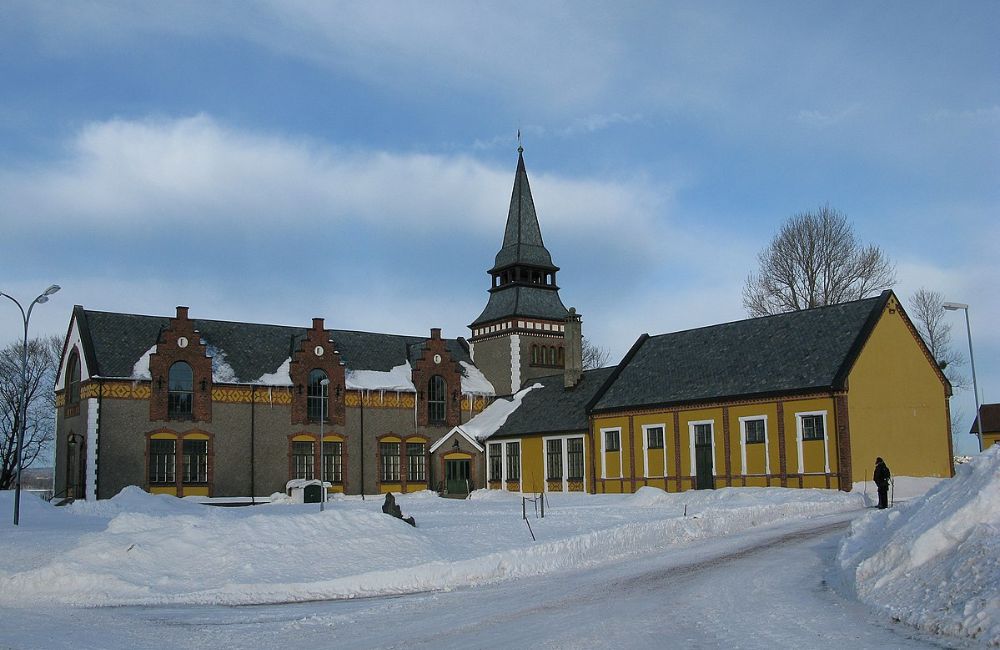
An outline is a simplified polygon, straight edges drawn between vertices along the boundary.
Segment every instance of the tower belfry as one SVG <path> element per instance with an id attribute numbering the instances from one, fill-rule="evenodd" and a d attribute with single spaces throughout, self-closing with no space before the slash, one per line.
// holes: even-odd
<path id="1" fill-rule="evenodd" d="M 572 342 L 565 341 L 566 321 L 569 312 L 560 299 L 555 277 L 560 268 L 555 266 L 542 238 L 523 158 L 523 147 L 519 146 L 517 167 L 502 245 L 488 274 L 491 278 L 490 297 L 484 310 L 470 326 L 472 333 L 470 341 L 476 363 L 492 382 L 498 394 L 509 394 L 518 390 L 528 378 L 557 374 L 565 366 L 566 346 Z"/>

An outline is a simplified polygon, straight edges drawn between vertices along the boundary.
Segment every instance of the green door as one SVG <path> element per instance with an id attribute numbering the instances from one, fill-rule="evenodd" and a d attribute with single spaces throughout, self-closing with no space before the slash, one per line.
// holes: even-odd
<path id="1" fill-rule="evenodd" d="M 448 494 L 467 494 L 469 490 L 468 480 L 470 476 L 470 460 L 445 460 L 446 480 L 446 490 Z"/>
<path id="2" fill-rule="evenodd" d="M 712 424 L 696 424 L 695 429 L 696 489 L 714 489 L 712 446 Z"/>

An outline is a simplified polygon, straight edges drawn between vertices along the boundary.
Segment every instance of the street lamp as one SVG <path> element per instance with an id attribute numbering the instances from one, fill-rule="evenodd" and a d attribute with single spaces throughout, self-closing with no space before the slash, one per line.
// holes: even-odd
<path id="1" fill-rule="evenodd" d="M 320 504 L 320 511 L 323 512 L 325 508 L 325 503 L 327 496 L 325 481 L 324 431 L 324 425 L 327 409 L 329 378 L 320 379 L 321 391 L 321 408 L 320 431 L 320 472 L 321 490 L 322 494 Z"/>
<path id="2" fill-rule="evenodd" d="M 944 309 L 949 311 L 964 310 L 967 327 L 967 332 L 970 354 L 970 361 L 972 373 L 976 411 L 976 418 L 977 432 L 979 444 L 979 451 L 982 452 L 983 448 L 982 425 L 981 426 L 980 405 L 978 395 L 978 389 L 975 368 L 971 335 L 971 329 L 969 321 L 969 305 L 962 303 L 946 302 L 941 305 Z"/>
<path id="3" fill-rule="evenodd" d="M 0 292 L 0 296 L 5 297 L 15 303 L 21 312 L 23 321 L 23 339 L 21 373 L 21 393 L 19 397 L 18 412 L 18 425 L 16 449 L 15 495 L 13 521 L 14 525 L 19 525 L 19 506 L 21 487 L 22 457 L 22 450 L 27 414 L 27 368 L 28 328 L 30 317 L 34 306 L 48 301 L 49 297 L 60 290 L 59 286 L 53 284 L 33 300 L 26 312 L 20 302 L 8 294 Z"/>

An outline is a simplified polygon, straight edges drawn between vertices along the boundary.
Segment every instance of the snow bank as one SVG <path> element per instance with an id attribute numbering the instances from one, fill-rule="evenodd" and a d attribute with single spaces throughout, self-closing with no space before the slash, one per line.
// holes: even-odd
<path id="1" fill-rule="evenodd" d="M 381 500 L 339 499 L 320 513 L 315 504 L 248 508 L 215 508 L 172 497 L 154 497 L 131 487 L 108 501 L 51 510 L 64 522 L 57 553 L 51 552 L 51 530 L 32 544 L 0 525 L 0 556 L 19 547 L 25 549 L 15 562 L 0 562 L 0 606 L 19 607 L 66 605 L 258 604 L 396 594 L 453 588 L 592 565 L 770 524 L 859 508 L 860 497 L 831 491 L 782 489 L 728 489 L 712 495 L 688 493 L 669 495 L 648 487 L 636 495 L 549 494 L 545 518 L 530 521 L 538 542 L 532 541 L 522 520 L 519 494 L 476 492 L 471 500 L 439 499 L 429 492 L 398 496 L 401 509 L 417 518 L 417 529 L 380 512 Z M 101 513 L 105 519 L 72 515 Z"/>
<path id="2" fill-rule="evenodd" d="M 931 632 L 972 637 L 1000 646 L 1000 492 L 1000 451 L 999 447 L 985 452 L 968 464 L 956 468 L 956 477 L 938 484 L 923 497 L 884 511 L 876 511 L 855 523 L 838 550 L 838 566 L 848 584 L 862 601 L 883 609 L 897 619 Z"/>

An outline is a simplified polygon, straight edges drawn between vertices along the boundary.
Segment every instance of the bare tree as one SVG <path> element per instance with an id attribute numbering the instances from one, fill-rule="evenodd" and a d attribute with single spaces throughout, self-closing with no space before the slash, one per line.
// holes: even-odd
<path id="1" fill-rule="evenodd" d="M 62 342 L 57 336 L 32 339 L 28 343 L 27 390 L 27 416 L 22 451 L 22 469 L 31 466 L 48 447 L 54 438 L 55 428 L 55 406 L 54 387 L 61 350 Z M 10 489 L 14 482 L 17 464 L 16 454 L 17 434 L 20 423 L 19 407 L 22 384 L 21 362 L 23 344 L 17 341 L 0 350 L 0 489 Z"/>
<path id="2" fill-rule="evenodd" d="M 608 364 L 610 357 L 610 352 L 606 349 L 594 344 L 585 337 L 582 338 L 582 366 L 584 370 L 600 368 Z"/>
<path id="3" fill-rule="evenodd" d="M 909 298 L 910 315 L 917 329 L 933 357 L 955 388 L 966 388 L 966 380 L 960 370 L 964 363 L 964 357 L 952 347 L 951 325 L 947 322 L 943 308 L 944 297 L 940 293 L 922 287 Z"/>
<path id="4" fill-rule="evenodd" d="M 863 245 L 858 242 L 851 226 L 843 213 L 824 205 L 815 212 L 799 213 L 788 219 L 768 246 L 758 254 L 759 270 L 748 276 L 743 293 L 743 305 L 752 317 L 806 309 L 868 297 L 895 285 L 895 269 L 880 248 L 873 244 Z"/>

